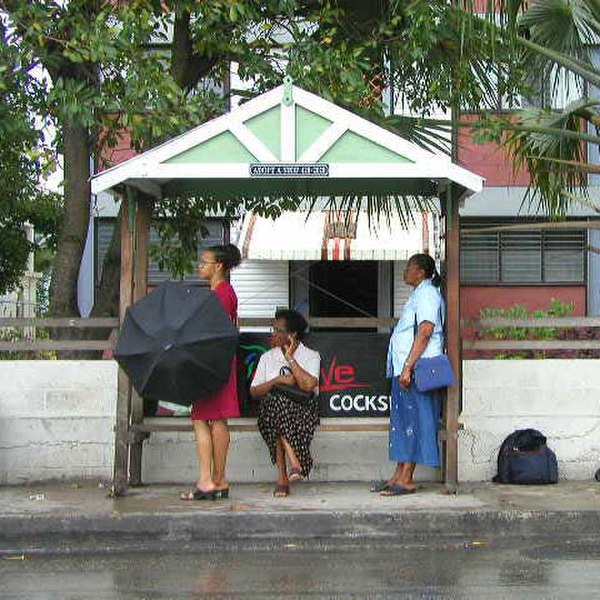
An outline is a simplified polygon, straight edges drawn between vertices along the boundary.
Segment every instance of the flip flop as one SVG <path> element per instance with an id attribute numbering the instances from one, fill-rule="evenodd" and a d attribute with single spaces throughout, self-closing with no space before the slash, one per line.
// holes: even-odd
<path id="1" fill-rule="evenodd" d="M 199 489 L 196 487 L 188 493 L 184 495 L 179 496 L 182 501 L 188 501 L 217 500 L 217 491 L 215 490 L 206 492 Z"/>
<path id="2" fill-rule="evenodd" d="M 370 493 L 379 493 L 383 491 L 388 489 L 390 484 L 384 478 L 380 480 L 372 480 L 370 483 Z"/>
<path id="3" fill-rule="evenodd" d="M 289 481 L 292 482 L 298 481 L 302 479 L 302 472 L 300 468 L 296 467 L 297 468 L 292 468 L 290 471 L 289 477 Z"/>
<path id="4" fill-rule="evenodd" d="M 417 490 L 407 488 L 399 484 L 392 484 L 385 489 L 380 492 L 380 496 L 395 496 L 406 495 L 414 493 Z"/>
<path id="5" fill-rule="evenodd" d="M 281 498 L 289 496 L 290 492 L 290 486 L 287 484 L 276 484 L 275 488 L 273 492 L 273 496 L 277 498 Z"/>

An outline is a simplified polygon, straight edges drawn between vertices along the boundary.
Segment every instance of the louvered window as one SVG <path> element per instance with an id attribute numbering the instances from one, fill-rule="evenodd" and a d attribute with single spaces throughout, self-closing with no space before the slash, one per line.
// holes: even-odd
<path id="1" fill-rule="evenodd" d="M 109 247 L 116 222 L 116 219 L 96 219 L 95 258 L 95 286 L 99 285 L 104 259 Z M 198 261 L 204 248 L 214 245 L 223 244 L 229 239 L 227 222 L 220 219 L 210 219 L 204 222 L 209 234 L 199 241 L 197 253 Z M 150 261 L 148 268 L 148 285 L 155 285 L 172 278 L 169 272 L 160 269 L 155 261 Z M 203 283 L 195 272 L 184 277 L 186 281 L 202 284 Z M 150 244 L 157 244 L 158 238 L 155 229 L 151 228 Z"/>
<path id="2" fill-rule="evenodd" d="M 530 284 L 553 283 L 583 283 L 585 279 L 585 258 L 586 230 L 528 230 L 489 232 L 472 232 L 468 230 L 511 224 L 515 221 L 485 221 L 465 220 L 462 225 L 461 238 L 461 281 L 466 284 Z"/>

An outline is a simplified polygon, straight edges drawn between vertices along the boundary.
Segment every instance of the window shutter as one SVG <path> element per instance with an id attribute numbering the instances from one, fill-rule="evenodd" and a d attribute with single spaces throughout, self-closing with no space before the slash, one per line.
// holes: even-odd
<path id="1" fill-rule="evenodd" d="M 541 231 L 518 231 L 510 232 L 501 232 L 501 281 L 507 283 L 540 283 L 542 279 L 542 236 Z"/>
<path id="2" fill-rule="evenodd" d="M 586 232 L 582 230 L 550 230 L 544 232 L 544 281 L 550 283 L 562 282 L 568 283 L 585 281 L 585 260 Z"/>
<path id="3" fill-rule="evenodd" d="M 461 281 L 466 284 L 502 284 L 585 283 L 586 232 L 582 230 L 527 230 L 475 233 L 469 230 L 489 227 L 493 227 L 523 222 L 518 220 L 505 220 L 499 221 L 471 219 L 463 221 L 461 233 Z"/>
<path id="4" fill-rule="evenodd" d="M 500 273 L 499 236 L 497 232 L 481 233 L 473 233 L 463 230 L 461 234 L 461 246 L 460 269 L 461 280 L 465 283 L 493 283 L 499 281 Z M 489 223 L 481 222 L 470 222 L 469 227 L 482 227 L 489 226 Z"/>

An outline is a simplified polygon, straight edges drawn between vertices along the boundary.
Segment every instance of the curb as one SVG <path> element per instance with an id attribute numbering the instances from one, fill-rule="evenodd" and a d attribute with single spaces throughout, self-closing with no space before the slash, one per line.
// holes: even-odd
<path id="1" fill-rule="evenodd" d="M 0 518 L 0 554 L 93 552 L 97 553 L 152 550 L 170 548 L 185 549 L 191 546 L 204 549 L 241 544 L 275 544 L 283 541 L 345 543 L 387 542 L 391 543 L 426 542 L 454 539 L 480 540 L 493 539 L 580 537 L 600 530 L 600 511 L 593 510 L 571 511 L 443 511 L 405 511 L 314 511 L 264 512 L 260 514 L 168 513 L 132 513 L 125 515 L 79 516 L 60 517 L 50 516 L 7 516 Z"/>

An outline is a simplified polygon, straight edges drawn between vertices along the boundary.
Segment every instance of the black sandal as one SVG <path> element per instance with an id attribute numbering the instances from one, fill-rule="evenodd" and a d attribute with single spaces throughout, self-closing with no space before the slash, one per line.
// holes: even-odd
<path id="1" fill-rule="evenodd" d="M 184 501 L 188 501 L 217 500 L 217 490 L 207 491 L 208 492 L 203 491 L 196 487 L 194 489 L 185 495 L 183 493 L 180 497 L 180 500 Z"/>

